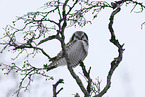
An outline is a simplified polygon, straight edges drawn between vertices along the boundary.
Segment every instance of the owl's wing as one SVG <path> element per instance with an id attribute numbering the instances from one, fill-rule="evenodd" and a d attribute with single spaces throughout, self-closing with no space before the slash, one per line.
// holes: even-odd
<path id="1" fill-rule="evenodd" d="M 61 51 L 57 54 L 58 55 L 54 57 L 49 60 L 50 61 L 56 61 L 63 57 L 63 51 Z M 66 51 L 68 51 L 72 46 L 75 41 L 71 41 L 73 42 L 69 42 L 65 45 L 66 47 Z"/>

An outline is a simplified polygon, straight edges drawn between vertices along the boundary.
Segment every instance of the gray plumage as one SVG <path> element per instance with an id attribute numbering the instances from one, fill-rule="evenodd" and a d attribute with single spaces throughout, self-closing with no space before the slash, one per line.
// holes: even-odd
<path id="1" fill-rule="evenodd" d="M 88 37 L 85 32 L 80 31 L 76 31 L 78 32 L 75 32 L 72 36 L 70 40 L 66 45 L 66 50 L 68 54 L 68 57 L 72 67 L 76 67 L 79 63 L 79 62 L 84 60 L 86 57 L 88 53 Z M 58 52 L 58 55 L 52 59 L 52 63 L 47 66 L 46 69 L 49 70 L 55 68 L 59 66 L 62 66 L 67 64 L 66 61 L 67 60 L 63 57 L 63 53 L 61 50 L 59 54 Z"/>

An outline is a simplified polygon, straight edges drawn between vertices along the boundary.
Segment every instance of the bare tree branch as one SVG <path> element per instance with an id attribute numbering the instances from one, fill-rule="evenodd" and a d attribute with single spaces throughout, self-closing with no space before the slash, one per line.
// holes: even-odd
<path id="1" fill-rule="evenodd" d="M 107 79 L 107 83 L 103 90 L 98 94 L 93 97 L 102 97 L 109 89 L 111 85 L 111 78 L 113 73 L 118 66 L 121 61 L 122 61 L 123 54 L 124 48 L 123 50 L 123 45 L 120 45 L 119 41 L 116 39 L 114 31 L 112 26 L 113 26 L 114 17 L 119 11 L 120 13 L 121 7 L 120 9 L 120 5 L 112 12 L 109 20 L 110 20 L 108 27 L 109 30 L 111 34 L 111 37 L 110 42 L 114 44 L 118 49 L 118 52 L 119 54 L 117 58 L 113 58 L 115 59 L 111 62 L 111 67 L 108 73 Z"/>
<path id="2" fill-rule="evenodd" d="M 29 60 L 25 61 L 24 60 L 24 64 L 23 67 L 19 67 L 14 63 L 13 63 L 10 65 L 4 64 L 0 64 L 1 66 L 0 70 L 1 69 L 2 70 L 6 70 L 8 71 L 3 74 L 8 75 L 11 71 L 15 71 L 17 74 L 19 72 L 20 75 L 23 76 L 19 84 L 19 88 L 17 90 L 14 94 L 18 95 L 16 96 L 19 97 L 20 92 L 23 88 L 25 92 L 26 90 L 27 92 L 28 88 L 33 80 L 33 76 L 36 75 L 40 75 L 45 77 L 49 79 L 49 80 L 53 80 L 53 77 L 52 76 L 48 76 L 43 69 L 44 68 L 37 68 L 31 65 L 28 61 Z M 25 81 L 28 80 L 27 84 L 25 85 L 24 86 L 24 81 Z"/>
<path id="3" fill-rule="evenodd" d="M 92 79 L 90 78 L 90 74 L 91 66 L 90 69 L 87 71 L 83 62 L 81 61 L 80 60 L 80 65 L 82 68 L 83 73 L 84 75 L 87 79 L 88 85 L 87 86 L 87 90 L 89 94 L 91 93 L 92 89 Z"/>
<path id="4" fill-rule="evenodd" d="M 57 97 L 57 96 L 60 92 L 62 89 L 63 91 L 63 88 L 59 89 L 59 90 L 57 93 L 56 90 L 57 86 L 61 83 L 65 83 L 63 81 L 63 79 L 59 79 L 53 86 L 53 97 Z"/>
<path id="5" fill-rule="evenodd" d="M 54 35 L 50 36 L 40 41 L 38 44 L 39 45 L 49 40 L 56 39 L 57 39 L 57 36 L 59 35 Z"/>

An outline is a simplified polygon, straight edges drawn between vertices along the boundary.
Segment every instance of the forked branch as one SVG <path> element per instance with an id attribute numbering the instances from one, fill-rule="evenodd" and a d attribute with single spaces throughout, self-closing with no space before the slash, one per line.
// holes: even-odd
<path id="1" fill-rule="evenodd" d="M 117 58 L 113 58 L 115 59 L 111 62 L 111 67 L 108 73 L 107 78 L 107 83 L 103 90 L 98 94 L 93 97 L 102 97 L 109 89 L 111 85 L 111 78 L 113 73 L 118 66 L 121 61 L 122 61 L 123 54 L 124 48 L 123 50 L 123 45 L 120 44 L 118 40 L 117 41 L 112 25 L 113 27 L 114 17 L 118 12 L 120 12 L 121 9 L 119 5 L 111 14 L 110 17 L 109 21 L 110 20 L 108 27 L 109 30 L 111 34 L 111 37 L 110 42 L 114 44 L 118 49 L 118 52 L 119 54 Z"/>
<path id="2" fill-rule="evenodd" d="M 53 86 L 53 97 L 57 97 L 57 96 L 60 92 L 60 91 L 64 89 L 62 88 L 61 88 L 57 91 L 56 92 L 57 87 L 60 83 L 64 83 L 63 80 L 64 79 L 59 79 Z"/>

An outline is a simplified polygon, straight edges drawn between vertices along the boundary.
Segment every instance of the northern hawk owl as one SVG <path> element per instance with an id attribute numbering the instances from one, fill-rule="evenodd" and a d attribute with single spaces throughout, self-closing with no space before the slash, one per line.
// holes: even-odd
<path id="1" fill-rule="evenodd" d="M 76 31 L 72 36 L 70 40 L 66 45 L 66 49 L 70 63 L 72 67 L 76 67 L 79 63 L 79 62 L 84 60 L 86 57 L 88 53 L 88 45 L 89 47 L 88 42 L 88 37 L 86 33 L 82 31 Z M 48 66 L 44 67 L 48 70 L 55 68 L 59 66 L 67 65 L 67 63 L 65 57 L 64 58 L 63 53 L 61 50 L 59 54 L 58 52 L 58 55 L 52 59 L 52 64 L 51 62 Z"/>

